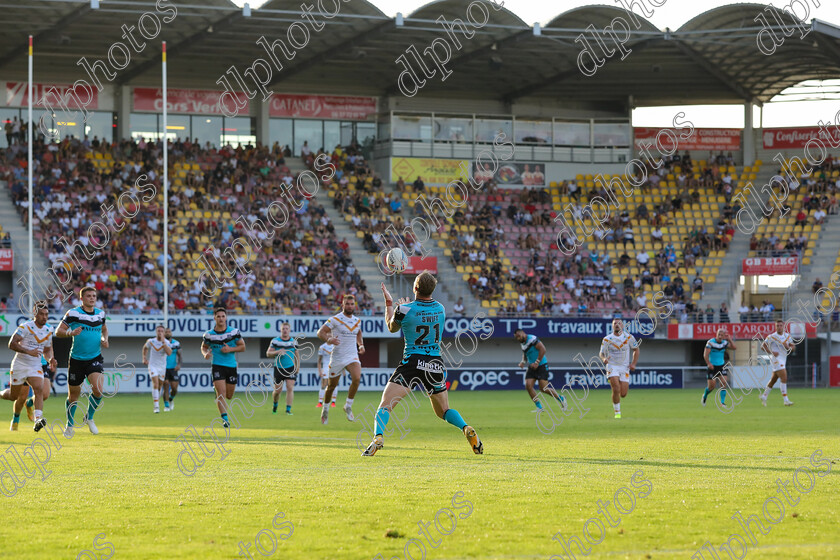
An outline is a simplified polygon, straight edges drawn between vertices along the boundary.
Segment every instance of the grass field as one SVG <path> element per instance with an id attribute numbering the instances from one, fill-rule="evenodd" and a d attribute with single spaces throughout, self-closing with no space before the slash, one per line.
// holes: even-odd
<path id="1" fill-rule="evenodd" d="M 604 541 L 591 548 L 590 558 L 691 558 L 707 540 L 719 547 L 736 532 L 746 538 L 749 559 L 840 559 L 840 480 L 838 391 L 793 389 L 794 408 L 784 408 L 777 389 L 764 409 L 753 392 L 729 415 L 699 404 L 700 390 L 632 390 L 622 406 L 623 419 L 614 421 L 607 391 L 592 391 L 586 403 L 592 410 L 583 418 L 569 417 L 549 436 L 538 431 L 525 392 L 453 392 L 450 401 L 478 431 L 486 446 L 483 457 L 472 454 L 461 432 L 433 416 L 427 401 L 410 411 L 405 438 L 386 437 L 385 448 L 372 458 L 361 458 L 355 439 L 362 425 L 348 423 L 338 407 L 333 409 L 329 426 L 319 425 L 314 393 L 298 393 L 293 416 L 273 415 L 268 402 L 230 434 L 229 455 L 221 461 L 218 450 L 189 478 L 175 466 L 180 446 L 174 441 L 191 423 L 200 430 L 215 417 L 210 395 L 181 394 L 175 412 L 152 415 L 150 395 L 116 395 L 97 413 L 98 437 L 82 429 L 55 450 L 45 468 L 52 472 L 44 482 L 36 474 L 12 497 L 1 496 L 8 516 L 2 528 L 2 558 L 78 558 L 106 558 L 112 545 L 115 559 L 188 558 L 192 559 L 241 558 L 239 543 L 252 544 L 261 530 L 263 551 L 270 554 L 272 521 L 280 511 L 274 535 L 287 537 L 271 557 L 292 559 L 339 559 L 406 558 L 404 546 L 413 538 L 425 543 L 425 558 L 564 558 L 554 534 L 581 536 L 585 521 L 599 516 L 597 500 L 605 501 L 616 528 L 607 523 Z M 784 519 L 769 526 L 761 514 L 765 500 L 778 494 L 776 479 L 789 480 L 819 448 L 831 462 L 831 472 L 816 466 L 813 490 L 799 495 L 798 506 L 785 505 Z M 1 447 L 22 450 L 36 438 L 24 417 L 19 432 L 0 432 Z M 746 516 L 756 514 L 772 529 L 764 536 L 756 530 L 757 548 L 733 516 L 739 509 Z M 635 493 L 635 506 L 629 514 L 618 514 L 612 501 L 622 486 Z M 64 396 L 48 400 L 45 415 L 50 420 L 63 416 Z M 357 415 L 380 395 L 360 392 L 354 406 Z M 436 513 L 445 533 L 453 526 L 445 507 L 459 518 L 450 535 L 438 534 L 433 521 Z M 428 523 L 436 548 L 419 534 L 418 522 Z M 414 560 L 424 557 L 418 545 L 407 546 Z M 631 497 L 619 493 L 620 505 L 629 511 Z M 593 542 L 599 538 L 597 523 L 588 524 Z M 808 489 L 808 476 L 803 468 L 798 479 Z M 267 557 L 250 547 L 252 558 Z M 742 553 L 734 539 L 735 558 Z"/>

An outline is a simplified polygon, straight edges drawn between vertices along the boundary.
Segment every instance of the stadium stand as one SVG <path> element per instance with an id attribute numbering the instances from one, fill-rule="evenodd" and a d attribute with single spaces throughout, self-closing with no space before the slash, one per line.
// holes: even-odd
<path id="1" fill-rule="evenodd" d="M 329 219 L 315 200 L 303 200 L 300 212 L 290 212 L 286 226 L 277 230 L 262 250 L 256 252 L 250 273 L 238 268 L 232 258 L 225 258 L 224 269 L 236 272 L 224 280 L 221 293 L 213 299 L 202 293 L 201 267 L 194 263 L 206 252 L 219 257 L 246 231 L 234 220 L 240 215 L 250 224 L 259 217 L 265 219 L 269 201 L 279 199 L 279 186 L 293 183 L 297 178 L 284 163 L 284 155 L 280 147 L 213 148 L 179 140 L 170 144 L 171 192 L 170 312 L 195 311 L 221 305 L 238 312 L 317 313 L 334 306 L 336 298 L 345 293 L 357 294 L 361 314 L 373 313 L 371 297 L 352 264 L 347 245 L 336 239 Z M 154 171 L 161 166 L 160 146 L 142 140 L 113 144 L 68 138 L 58 144 L 37 144 L 35 152 L 37 191 L 34 205 L 36 241 L 52 263 L 66 252 L 63 247 L 78 245 L 74 254 L 81 259 L 85 251 L 92 255 L 92 271 L 84 270 L 77 272 L 78 284 L 95 284 L 105 307 L 113 312 L 146 313 L 161 311 L 163 291 L 161 268 L 163 263 L 161 221 L 163 213 L 160 178 Z M 1 172 L 25 225 L 27 217 L 25 160 L 20 159 L 19 143 L 5 150 Z M 111 244 L 102 236 L 88 239 L 88 226 L 96 221 L 113 223 Z M 127 192 L 144 202 L 123 205 L 131 216 L 122 232 L 122 220 L 113 209 Z M 142 194 L 146 178 L 156 189 L 154 197 Z M 104 249 L 95 252 L 89 244 L 106 241 Z M 61 299 L 57 296 L 53 307 L 60 309 Z M 102 204 L 112 210 L 103 216 Z"/>

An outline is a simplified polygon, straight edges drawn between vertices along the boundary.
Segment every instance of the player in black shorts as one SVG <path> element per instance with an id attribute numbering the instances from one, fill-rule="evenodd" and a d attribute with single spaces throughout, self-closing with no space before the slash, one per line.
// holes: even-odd
<path id="1" fill-rule="evenodd" d="M 405 343 L 403 359 L 384 388 L 380 404 L 375 416 L 373 441 L 361 455 L 372 456 L 383 447 L 383 434 L 393 408 L 404 397 L 410 393 L 412 385 L 420 383 L 428 393 L 433 410 L 437 416 L 460 430 L 467 439 L 474 454 L 483 454 L 483 445 L 474 429 L 466 423 L 458 411 L 449 407 L 448 392 L 445 380 L 446 372 L 440 356 L 440 344 L 445 322 L 445 308 L 431 297 L 438 281 L 431 273 L 424 271 L 415 278 L 413 288 L 415 299 L 404 298 L 398 301 L 395 308 L 393 299 L 384 284 L 381 285 L 386 308 L 385 313 L 386 323 L 390 332 L 402 331 Z"/>
<path id="2" fill-rule="evenodd" d="M 204 333 L 201 348 L 202 355 L 206 360 L 211 360 L 211 371 L 212 381 L 216 395 L 217 405 L 224 427 L 229 429 L 228 401 L 232 400 L 238 379 L 236 353 L 244 351 L 246 347 L 239 330 L 227 325 L 227 313 L 225 307 L 218 307 L 214 312 L 215 327 Z"/>
<path id="3" fill-rule="evenodd" d="M 525 376 L 525 387 L 531 399 L 536 405 L 538 410 L 544 408 L 534 388 L 535 383 L 538 383 L 540 391 L 551 396 L 560 403 L 561 408 L 565 411 L 567 406 L 565 398 L 557 393 L 555 389 L 548 383 L 549 375 L 547 366 L 546 349 L 543 343 L 534 335 L 528 335 L 521 329 L 517 329 L 514 334 L 515 339 L 519 342 L 523 353 L 523 358 L 519 364 L 519 368 L 528 365 Z"/>
<path id="4" fill-rule="evenodd" d="M 281 335 L 272 339 L 266 354 L 270 358 L 274 358 L 274 373 L 275 385 L 273 393 L 273 414 L 277 413 L 279 397 L 284 385 L 286 386 L 286 415 L 292 415 L 291 409 L 293 403 L 295 382 L 300 363 L 300 359 L 298 355 L 298 341 L 291 336 L 291 325 L 285 321 L 281 326 Z"/>

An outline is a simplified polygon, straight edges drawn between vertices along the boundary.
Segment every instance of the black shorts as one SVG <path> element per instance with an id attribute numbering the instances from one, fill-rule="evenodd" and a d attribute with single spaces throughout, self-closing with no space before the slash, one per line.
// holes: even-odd
<path id="1" fill-rule="evenodd" d="M 711 380 L 715 378 L 720 376 L 727 375 L 724 365 L 713 365 L 711 369 L 707 368 L 707 380 Z"/>
<path id="2" fill-rule="evenodd" d="M 423 355 L 413 354 L 403 359 L 390 377 L 389 381 L 411 389 L 419 384 L 428 395 L 441 393 L 447 390 L 446 383 L 446 369 L 440 357 L 432 357 Z"/>
<path id="3" fill-rule="evenodd" d="M 294 367 L 290 368 L 278 368 L 276 365 L 274 368 L 274 379 L 276 384 L 282 383 L 285 380 L 296 379 L 297 373 Z"/>
<path id="4" fill-rule="evenodd" d="M 165 371 L 165 380 L 168 381 L 178 383 L 179 381 L 179 375 L 175 368 L 167 368 Z"/>
<path id="5" fill-rule="evenodd" d="M 549 380 L 549 373 L 546 364 L 540 364 L 535 368 L 529 367 L 526 372 L 525 379 Z"/>
<path id="6" fill-rule="evenodd" d="M 213 364 L 211 368 L 212 378 L 213 382 L 222 380 L 229 384 L 237 385 L 238 380 L 238 376 L 236 367 L 232 367 Z"/>
<path id="7" fill-rule="evenodd" d="M 80 386 L 91 373 L 103 373 L 103 364 L 104 358 L 100 355 L 92 360 L 80 360 L 72 358 L 69 359 L 68 374 L 68 385 L 73 386 Z"/>
<path id="8" fill-rule="evenodd" d="M 56 372 L 53 370 L 51 370 L 48 366 L 43 366 L 44 379 L 48 380 L 53 383 Z"/>

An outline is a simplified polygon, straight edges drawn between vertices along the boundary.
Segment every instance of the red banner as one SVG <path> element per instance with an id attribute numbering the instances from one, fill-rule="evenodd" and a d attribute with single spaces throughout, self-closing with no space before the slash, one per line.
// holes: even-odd
<path id="1" fill-rule="evenodd" d="M 302 118 L 340 119 L 351 120 L 370 120 L 376 113 L 376 97 L 358 97 L 307 95 L 273 94 L 269 101 L 269 116 L 274 117 Z"/>
<path id="2" fill-rule="evenodd" d="M 168 111 L 175 113 L 210 115 L 223 115 L 219 107 L 219 99 L 223 92 L 219 91 L 203 90 L 168 89 Z M 162 88 L 138 88 L 133 89 L 133 111 L 162 112 L 163 108 Z M 247 103 L 239 110 L 239 114 L 247 115 L 249 111 L 248 99 L 243 95 L 239 98 Z"/>
<path id="3" fill-rule="evenodd" d="M 81 108 L 74 98 L 66 96 L 74 86 L 63 84 L 33 84 L 33 106 L 37 105 L 43 98 L 50 91 L 48 102 L 51 107 L 56 108 L 60 106 L 55 96 L 54 88 L 66 103 L 69 109 Z M 28 82 L 6 82 L 6 92 L 5 107 L 28 107 Z M 89 102 L 84 106 L 89 110 L 99 109 L 99 92 L 94 86 L 89 89 L 83 86 L 75 89 L 76 96 L 81 103 Z"/>
<path id="4" fill-rule="evenodd" d="M 425 270 L 433 274 L 437 274 L 437 257 L 420 257 L 410 256 L 408 265 L 403 274 L 419 274 Z"/>
<path id="5" fill-rule="evenodd" d="M 12 249 L 0 249 L 0 271 L 12 271 L 14 268 L 14 257 Z"/>
<path id="6" fill-rule="evenodd" d="M 798 261 L 797 257 L 786 257 L 770 258 L 765 257 L 761 258 L 747 258 L 742 261 L 742 275 L 774 275 L 795 274 L 798 268 Z"/>
<path id="7" fill-rule="evenodd" d="M 661 130 L 668 130 L 672 133 L 665 133 L 660 136 L 660 145 L 669 150 L 674 148 L 673 143 L 675 137 L 678 141 L 677 150 L 736 151 L 740 149 L 742 129 L 707 129 L 695 128 L 690 138 L 683 139 L 683 135 L 687 135 L 687 129 L 634 128 L 634 140 L 636 149 L 640 151 L 642 143 L 655 147 L 657 143 L 656 139 Z"/>
<path id="8" fill-rule="evenodd" d="M 764 338 L 775 331 L 775 322 L 758 322 L 754 323 L 724 323 L 668 324 L 668 340 L 708 340 L 715 337 L 718 329 L 723 328 L 731 334 L 734 339 L 751 339 L 757 334 Z M 803 327 L 808 338 L 816 338 L 816 327 L 809 323 L 793 322 L 788 324 L 788 330 L 793 336 L 801 337 Z"/>
<path id="9" fill-rule="evenodd" d="M 830 387 L 840 387 L 840 356 L 830 356 Z"/>
<path id="10" fill-rule="evenodd" d="M 827 129 L 834 138 L 826 139 L 826 132 L 821 132 L 819 128 L 815 127 L 791 128 L 767 128 L 763 129 L 763 145 L 764 149 L 776 150 L 793 149 L 804 149 L 809 140 L 814 139 L 819 139 L 823 146 L 830 149 L 830 144 L 837 145 L 840 141 L 840 128 L 832 126 Z M 812 149 L 819 151 L 819 147 L 816 146 Z"/>

